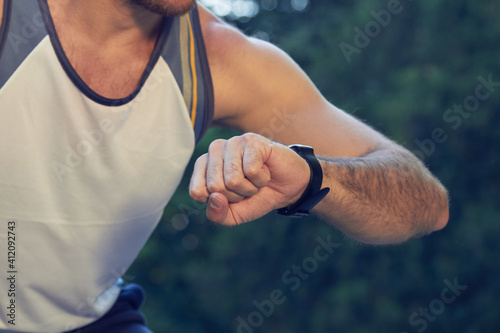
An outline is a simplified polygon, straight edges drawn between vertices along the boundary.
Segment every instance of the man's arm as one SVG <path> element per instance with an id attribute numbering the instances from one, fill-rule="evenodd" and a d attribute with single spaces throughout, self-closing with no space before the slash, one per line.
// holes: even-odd
<path id="1" fill-rule="evenodd" d="M 0 0 L 0 27 L 2 26 L 3 16 L 3 10 L 4 4 L 4 0 Z"/>
<path id="2" fill-rule="evenodd" d="M 330 194 L 313 210 L 319 215 L 351 237 L 363 242 L 377 244 L 396 243 L 443 228 L 448 220 L 448 201 L 446 191 L 417 158 L 404 149 L 363 123 L 332 105 L 323 97 L 302 70 L 282 51 L 268 43 L 245 36 L 201 8 L 201 18 L 215 90 L 215 123 L 248 132 L 263 133 L 284 144 L 298 143 L 312 146 L 320 157 L 324 175 L 323 185 L 331 188 Z M 305 189 L 309 176 L 307 164 L 296 154 L 283 146 L 254 135 L 248 135 L 241 138 L 214 142 L 209 149 L 209 153 L 201 157 L 197 163 L 190 188 L 192 197 L 200 201 L 207 201 L 210 196 L 207 212 L 210 219 L 225 224 L 235 224 L 247 221 L 296 201 Z M 261 165 L 249 167 L 245 152 Z M 219 205 L 211 205 L 214 200 Z"/>

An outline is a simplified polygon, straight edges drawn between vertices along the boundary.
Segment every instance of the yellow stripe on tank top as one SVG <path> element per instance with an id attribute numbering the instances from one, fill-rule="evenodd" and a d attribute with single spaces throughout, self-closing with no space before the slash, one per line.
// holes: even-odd
<path id="1" fill-rule="evenodd" d="M 197 104 L 197 78 L 196 67 L 195 48 L 194 37 L 191 22 L 189 14 L 187 22 L 188 21 L 190 37 L 190 56 L 192 72 L 193 84 L 193 90 L 191 118 L 191 122 L 193 127 L 194 127 L 196 118 Z"/>

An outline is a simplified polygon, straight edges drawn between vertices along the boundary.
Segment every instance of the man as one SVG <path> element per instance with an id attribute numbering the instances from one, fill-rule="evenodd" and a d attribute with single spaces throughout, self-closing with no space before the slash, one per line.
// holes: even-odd
<path id="1" fill-rule="evenodd" d="M 0 34 L 0 209 L 1 226 L 0 239 L 10 245 L 7 256 L 2 250 L 1 267 L 9 265 L 8 276 L 1 276 L 0 288 L 12 291 L 0 297 L 0 332 L 60 332 L 75 329 L 81 332 L 148 332 L 138 310 L 143 294 L 135 285 L 123 287 L 119 278 L 134 259 L 156 225 L 165 206 L 179 182 L 195 145 L 209 124 L 227 126 L 247 133 L 228 140 L 216 140 L 196 162 L 190 185 L 190 196 L 207 204 L 208 219 L 224 225 L 235 225 L 256 219 L 276 209 L 287 215 L 302 215 L 312 211 L 354 239 L 371 244 L 394 244 L 444 228 L 448 219 L 447 192 L 415 156 L 326 101 L 302 71 L 285 53 L 265 42 L 245 36 L 190 0 L 0 0 L 2 23 Z M 294 117 L 288 127 L 274 134 L 276 142 L 255 134 L 272 123 L 273 109 L 282 109 Z M 315 157 L 308 148 L 285 146 L 296 143 L 314 147 Z"/>

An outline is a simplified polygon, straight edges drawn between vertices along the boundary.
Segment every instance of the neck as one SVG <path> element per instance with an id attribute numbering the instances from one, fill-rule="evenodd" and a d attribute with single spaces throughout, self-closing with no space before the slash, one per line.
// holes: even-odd
<path id="1" fill-rule="evenodd" d="M 130 5 L 127 1 L 121 0 L 67 0 L 63 1 L 57 0 L 48 0 L 49 6 L 53 17 L 62 23 L 62 26 L 71 26 L 71 31 L 76 34 L 85 35 L 90 38 L 97 44 L 110 46 L 115 45 L 138 45 L 138 43 L 150 42 L 156 40 L 161 26 L 162 17 L 159 15 L 137 6 Z"/>

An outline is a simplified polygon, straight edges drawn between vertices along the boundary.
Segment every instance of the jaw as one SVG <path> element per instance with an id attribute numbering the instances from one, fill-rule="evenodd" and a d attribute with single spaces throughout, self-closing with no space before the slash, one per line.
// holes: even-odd
<path id="1" fill-rule="evenodd" d="M 179 16 L 184 14 L 191 10 L 195 4 L 195 0 L 124 0 L 130 5 L 137 6 L 163 16 Z"/>

